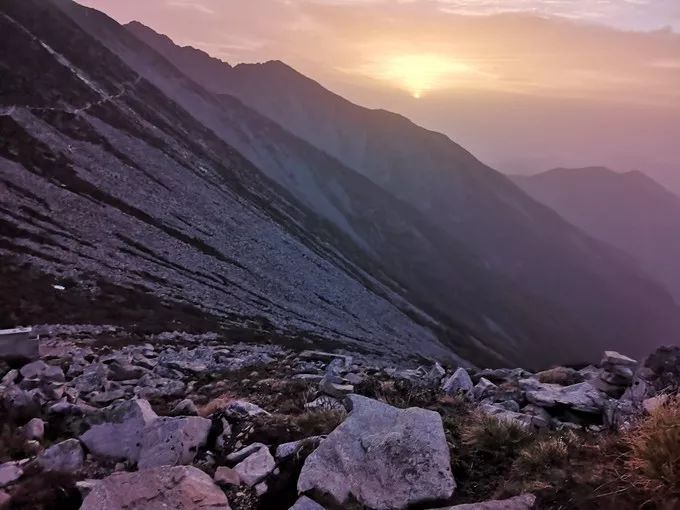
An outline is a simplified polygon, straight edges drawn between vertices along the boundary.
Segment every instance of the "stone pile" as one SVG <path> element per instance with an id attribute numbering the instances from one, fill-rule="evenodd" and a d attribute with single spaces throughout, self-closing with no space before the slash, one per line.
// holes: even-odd
<path id="1" fill-rule="evenodd" d="M 14 488 L 36 473 L 64 473 L 77 478 L 85 509 L 151 508 L 216 509 L 240 508 L 242 498 L 263 502 L 285 479 L 296 488 L 298 499 L 287 504 L 294 510 L 342 509 L 351 503 L 371 509 L 433 508 L 452 503 L 456 490 L 449 447 L 439 412 L 418 408 L 401 409 L 357 393 L 366 381 L 378 379 L 388 386 L 406 384 L 417 390 L 438 394 L 442 399 L 462 399 L 491 417 L 530 429 L 571 428 L 598 431 L 606 425 L 618 426 L 652 405 L 650 400 L 677 389 L 679 349 L 655 355 L 643 364 L 614 352 L 606 352 L 600 364 L 580 369 L 556 367 L 534 374 L 522 369 L 477 370 L 469 367 L 445 368 L 438 363 L 413 369 L 380 366 L 360 356 L 316 351 L 291 352 L 279 347 L 224 343 L 216 336 L 173 334 L 155 336 L 133 345 L 95 347 L 93 342 L 50 339 L 41 346 L 41 357 L 1 372 L 0 404 L 7 419 L 19 425 L 26 458 L 0 463 L 0 508 L 11 503 Z M 331 433 L 282 442 L 249 439 L 257 421 L 277 420 L 278 409 L 220 392 L 222 375 L 237 374 L 241 385 L 261 388 L 263 393 L 275 393 L 282 379 L 309 389 L 302 395 L 307 413 L 330 413 L 341 422 Z M 535 497 L 523 495 L 507 500 L 445 508 L 532 509 Z M 261 377 L 261 372 L 275 365 L 279 379 Z M 62 434 L 55 439 L 56 426 Z"/>

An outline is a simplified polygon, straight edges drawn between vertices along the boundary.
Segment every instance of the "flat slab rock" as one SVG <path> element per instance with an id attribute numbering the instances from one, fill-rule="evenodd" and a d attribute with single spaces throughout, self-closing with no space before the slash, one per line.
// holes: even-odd
<path id="1" fill-rule="evenodd" d="M 230 510 L 228 500 L 220 488 L 216 486 L 210 476 L 194 467 L 184 466 L 170 467 L 165 466 L 134 472 L 124 472 L 116 473 L 96 483 L 91 491 L 84 500 L 80 510 L 167 510 L 171 509 L 186 510 Z"/>
<path id="2" fill-rule="evenodd" d="M 504 500 L 495 500 L 477 503 L 457 505 L 455 506 L 438 509 L 439 510 L 529 510 L 533 509 L 536 501 L 536 497 L 530 494 L 525 494 L 523 495 Z"/>
<path id="3" fill-rule="evenodd" d="M 342 424 L 335 429 L 305 461 L 298 482 L 298 492 L 316 495 L 315 500 L 342 506 L 353 500 L 372 509 L 398 509 L 451 497 L 456 486 L 450 467 L 450 456 L 440 415 L 432 411 L 416 408 L 401 410 L 378 401 L 351 394 L 346 400 L 351 412 Z"/>

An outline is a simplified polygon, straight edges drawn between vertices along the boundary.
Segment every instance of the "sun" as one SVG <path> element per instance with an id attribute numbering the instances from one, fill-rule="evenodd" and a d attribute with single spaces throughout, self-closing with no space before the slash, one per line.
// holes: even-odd
<path id="1" fill-rule="evenodd" d="M 390 82 L 408 91 L 414 98 L 419 99 L 432 90 L 446 87 L 454 77 L 475 73 L 473 67 L 463 62 L 457 61 L 447 55 L 429 54 L 409 54 L 389 56 L 383 59 L 377 64 L 375 72 L 376 77 Z"/>

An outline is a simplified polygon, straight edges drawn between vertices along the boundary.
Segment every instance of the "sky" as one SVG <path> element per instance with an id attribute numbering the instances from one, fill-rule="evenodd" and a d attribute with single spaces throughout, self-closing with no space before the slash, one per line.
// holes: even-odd
<path id="1" fill-rule="evenodd" d="M 123 23 L 135 19 L 171 37 L 177 44 L 194 46 L 230 63 L 282 60 L 354 102 L 373 108 L 383 108 L 402 113 L 423 126 L 446 133 L 490 165 L 510 173 L 531 173 L 557 166 L 607 165 L 617 170 L 644 170 L 680 192 L 680 41 L 680 0 L 143 0 L 79 0 L 84 4 L 102 10 Z"/>

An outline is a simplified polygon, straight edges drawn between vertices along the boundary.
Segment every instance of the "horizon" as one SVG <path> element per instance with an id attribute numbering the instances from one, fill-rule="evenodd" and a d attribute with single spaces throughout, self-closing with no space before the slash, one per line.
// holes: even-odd
<path id="1" fill-rule="evenodd" d="M 231 65 L 279 60 L 358 105 L 397 112 L 427 128 L 444 133 L 492 167 L 509 174 L 531 174 L 557 167 L 605 166 L 619 172 L 639 169 L 680 194 L 680 150 L 673 134 L 680 131 L 680 11 L 669 2 L 600 3 L 585 0 L 571 4 L 570 13 L 555 11 L 561 3 L 516 1 L 513 8 L 496 9 L 491 2 L 465 2 L 319 1 L 287 2 L 265 0 L 243 7 L 230 2 L 153 0 L 141 6 L 129 0 L 113 3 L 102 0 L 81 0 L 82 4 L 102 10 L 121 23 L 139 22 L 171 38 L 176 44 L 197 48 Z M 586 7 L 599 5 L 598 16 Z M 480 7 L 474 14 L 463 5 Z"/>

